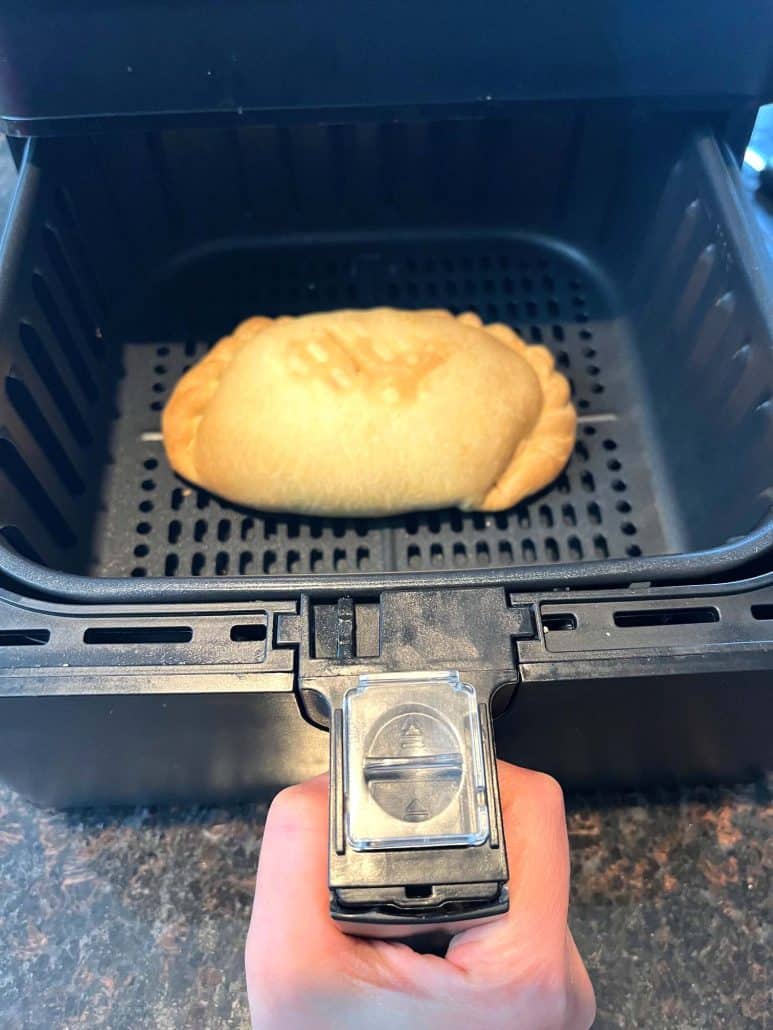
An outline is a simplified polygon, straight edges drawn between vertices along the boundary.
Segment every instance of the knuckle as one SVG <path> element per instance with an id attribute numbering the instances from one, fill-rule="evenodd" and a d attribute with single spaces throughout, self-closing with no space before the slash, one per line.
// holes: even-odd
<path id="1" fill-rule="evenodd" d="M 533 987 L 538 1010 L 541 1014 L 541 1021 L 543 1026 L 556 1030 L 565 1027 L 569 1010 L 569 994 L 565 971 L 561 963 L 555 962 L 546 965 L 538 971 L 533 982 Z"/>
<path id="2" fill-rule="evenodd" d="M 274 825 L 303 825 L 309 817 L 314 806 L 314 802 L 307 787 L 303 784 L 286 787 L 273 798 L 266 821 Z"/>
<path id="3" fill-rule="evenodd" d="M 497 1002 L 504 1009 L 516 1007 L 530 1014 L 531 1024 L 544 1030 L 562 1030 L 571 1025 L 569 1018 L 571 1008 L 569 988 L 564 969 L 560 962 L 545 961 L 521 969 L 510 978 L 500 984 L 497 993 Z"/>
<path id="4" fill-rule="evenodd" d="M 281 811 L 287 808 L 291 808 L 297 804 L 299 800 L 303 798 L 304 789 L 302 784 L 295 784 L 282 788 L 274 797 L 271 804 L 271 810 L 276 811 Z"/>
<path id="5" fill-rule="evenodd" d="M 554 777 L 544 772 L 535 773 L 536 781 L 535 785 L 543 804 L 549 805 L 552 810 L 564 811 L 564 796 L 562 787 Z"/>

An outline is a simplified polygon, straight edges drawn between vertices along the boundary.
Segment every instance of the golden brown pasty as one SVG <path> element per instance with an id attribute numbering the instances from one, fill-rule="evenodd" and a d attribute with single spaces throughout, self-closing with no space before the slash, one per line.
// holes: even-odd
<path id="1" fill-rule="evenodd" d="M 503 323 L 483 326 L 477 314 L 379 309 L 347 310 L 272 320 L 260 317 L 248 319 L 222 340 L 179 381 L 162 416 L 164 443 L 171 466 L 186 479 L 234 502 L 262 509 L 337 516 L 373 516 L 450 506 L 483 510 L 503 510 L 551 482 L 565 465 L 575 441 L 576 419 L 567 379 L 555 370 L 553 358 L 545 347 L 527 345 Z"/>

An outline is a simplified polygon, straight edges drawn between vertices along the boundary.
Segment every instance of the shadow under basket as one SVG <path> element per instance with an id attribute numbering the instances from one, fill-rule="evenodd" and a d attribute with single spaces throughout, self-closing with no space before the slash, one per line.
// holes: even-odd
<path id="1" fill-rule="evenodd" d="M 56 589 L 88 595 L 88 584 L 71 576 L 122 578 L 259 577 L 508 570 L 582 568 L 617 558 L 620 578 L 673 578 L 714 566 L 729 568 L 770 545 L 769 512 L 773 490 L 773 357 L 769 298 L 733 170 L 711 135 L 688 133 L 678 120 L 647 126 L 586 110 L 529 112 L 509 120 L 175 131 L 36 141 L 28 145 L 4 247 L 0 323 L 3 390 L 0 399 L 0 567 L 40 588 L 57 572 Z M 160 412 L 181 374 L 243 317 L 386 304 L 405 308 L 444 307 L 511 324 L 527 341 L 546 344 L 570 380 L 579 417 L 577 445 L 565 471 L 547 490 L 502 513 L 429 512 L 376 520 L 305 518 L 240 509 L 182 481 L 167 466 L 160 437 Z M 531 142 L 526 161 L 518 146 Z"/>

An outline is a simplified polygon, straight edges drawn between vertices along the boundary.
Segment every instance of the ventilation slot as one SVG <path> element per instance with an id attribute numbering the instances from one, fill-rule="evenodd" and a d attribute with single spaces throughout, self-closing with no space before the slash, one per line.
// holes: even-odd
<path id="1" fill-rule="evenodd" d="M 261 623 L 243 624 L 232 626 L 230 630 L 230 639 L 235 642 L 265 642 L 267 635 L 267 628 L 265 624 Z"/>
<path id="2" fill-rule="evenodd" d="M 96 328 L 93 320 L 83 299 L 83 294 L 69 261 L 65 254 L 58 236 L 50 226 L 45 226 L 44 231 L 44 241 L 47 252 L 56 273 L 60 280 L 69 299 L 76 316 L 80 324 L 89 347 L 96 356 L 100 356 L 101 349 L 95 332 Z"/>
<path id="3" fill-rule="evenodd" d="M 414 885 L 406 885 L 404 889 L 406 899 L 424 899 L 432 897 L 433 887 L 429 884 L 416 884 Z"/>
<path id="4" fill-rule="evenodd" d="M 576 616 L 571 613 L 550 613 L 548 614 L 542 613 L 542 620 L 543 630 L 550 632 L 557 632 L 572 631 L 576 630 L 578 625 Z"/>
<path id="5" fill-rule="evenodd" d="M 751 606 L 751 614 L 755 620 L 764 621 L 773 620 L 773 604 L 757 604 Z"/>
<path id="6" fill-rule="evenodd" d="M 87 399 L 93 403 L 98 398 L 98 392 L 88 367 L 81 354 L 64 317 L 56 304 L 45 280 L 39 273 L 34 273 L 32 277 L 33 293 L 59 345 L 64 356 L 77 379 Z"/>
<path id="7" fill-rule="evenodd" d="M 191 641 L 193 634 L 191 627 L 175 626 L 161 626 L 155 627 L 143 626 L 141 627 L 93 627 L 86 630 L 83 639 L 85 644 L 115 645 L 130 644 L 167 644 L 186 643 Z"/>
<path id="8" fill-rule="evenodd" d="M 55 193 L 55 201 L 60 221 L 70 248 L 76 255 L 80 266 L 89 278 L 91 286 L 91 292 L 100 310 L 103 317 L 106 309 L 104 293 L 99 282 L 89 251 L 86 245 L 75 214 L 72 201 L 68 192 L 61 186 Z"/>
<path id="9" fill-rule="evenodd" d="M 85 486 L 34 399 L 22 382 L 9 377 L 5 383 L 6 394 L 11 404 L 43 452 L 48 457 L 52 467 L 70 493 L 74 495 L 81 495 L 85 490 Z"/>
<path id="10" fill-rule="evenodd" d="M 20 337 L 23 349 L 46 387 L 52 399 L 77 442 L 83 446 L 91 445 L 92 438 L 60 374 L 48 355 L 45 345 L 35 329 L 27 323 L 22 322 L 19 327 Z"/>
<path id="11" fill-rule="evenodd" d="M 9 525 L 0 529 L 0 535 L 13 551 L 27 559 L 42 564 L 42 558 L 18 528 L 19 527 Z"/>
<path id="12" fill-rule="evenodd" d="M 15 629 L 13 630 L 0 630 L 0 647 L 29 646 L 37 646 L 44 645 L 50 640 L 50 631 L 46 629 L 29 629 L 27 630 Z"/>
<path id="13" fill-rule="evenodd" d="M 75 542 L 75 537 L 53 504 L 37 479 L 22 459 L 15 446 L 7 439 L 0 439 L 0 468 L 46 528 L 56 543 L 63 547 L 71 547 Z"/>
<path id="14" fill-rule="evenodd" d="M 720 616 L 718 610 L 712 607 L 695 608 L 635 610 L 618 611 L 613 614 L 614 624 L 620 628 L 637 628 L 667 626 L 689 625 L 719 622 Z"/>

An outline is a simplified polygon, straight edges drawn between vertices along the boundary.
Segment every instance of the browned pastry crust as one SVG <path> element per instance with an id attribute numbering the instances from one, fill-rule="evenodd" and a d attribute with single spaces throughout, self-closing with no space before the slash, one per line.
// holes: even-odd
<path id="1" fill-rule="evenodd" d="M 542 390 L 543 402 L 539 418 L 531 432 L 517 447 L 509 464 L 481 503 L 481 510 L 501 510 L 511 507 L 524 497 L 549 484 L 562 471 L 574 446 L 576 435 L 576 413 L 570 399 L 571 393 L 567 379 L 555 369 L 553 355 L 542 345 L 528 345 L 509 327 L 501 323 L 485 325 L 486 330 L 526 359 L 536 373 Z M 458 316 L 469 324 L 483 325 L 479 317 L 472 312 Z"/>
<path id="2" fill-rule="evenodd" d="M 484 325 L 473 312 L 455 317 L 445 310 L 413 312 L 376 309 L 277 319 L 249 318 L 223 339 L 179 381 L 162 417 L 164 443 L 171 466 L 188 480 L 236 502 L 260 508 L 335 515 L 377 515 L 450 505 L 479 510 L 503 510 L 551 482 L 565 465 L 574 444 L 577 423 L 568 384 L 545 347 L 528 345 L 505 324 Z"/>

